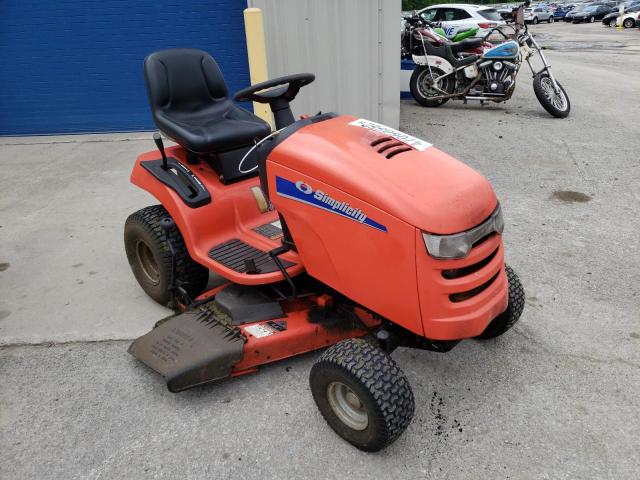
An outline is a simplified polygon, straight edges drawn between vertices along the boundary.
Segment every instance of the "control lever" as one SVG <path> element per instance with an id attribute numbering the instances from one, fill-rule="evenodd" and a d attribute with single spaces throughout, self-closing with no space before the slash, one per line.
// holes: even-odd
<path id="1" fill-rule="evenodd" d="M 162 167 L 165 171 L 166 170 L 168 169 L 166 153 L 164 148 L 163 141 L 160 134 L 156 132 L 153 136 L 154 141 L 156 145 L 162 156 Z"/>

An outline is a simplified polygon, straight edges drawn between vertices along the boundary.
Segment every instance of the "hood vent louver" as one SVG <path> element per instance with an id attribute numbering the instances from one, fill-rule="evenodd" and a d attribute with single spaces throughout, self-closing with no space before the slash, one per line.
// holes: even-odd
<path id="1" fill-rule="evenodd" d="M 390 137 L 381 137 L 374 140 L 370 143 L 370 146 L 375 147 L 381 144 L 381 147 L 377 149 L 377 153 L 383 154 L 387 159 L 389 159 L 399 154 L 405 152 L 410 151 L 413 149 L 406 144 L 401 142 Z"/>

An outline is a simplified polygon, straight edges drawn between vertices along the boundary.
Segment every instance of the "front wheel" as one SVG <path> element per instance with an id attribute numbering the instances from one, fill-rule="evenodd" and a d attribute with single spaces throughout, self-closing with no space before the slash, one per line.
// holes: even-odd
<path id="1" fill-rule="evenodd" d="M 312 367 L 310 374 L 310 385 L 313 397 L 321 413 L 331 428 L 341 437 L 359 449 L 366 451 L 378 451 L 395 441 L 409 425 L 413 417 L 415 408 L 414 398 L 407 378 L 391 357 L 364 339 L 349 339 L 340 342 L 326 350 Z"/>
<path id="2" fill-rule="evenodd" d="M 533 24 L 535 25 L 539 23 L 539 21 L 537 17 L 534 17 L 532 21 Z"/>
<path id="3" fill-rule="evenodd" d="M 554 17 L 552 16 L 550 16 L 548 20 L 548 23 L 553 23 L 554 21 Z"/>
<path id="4" fill-rule="evenodd" d="M 432 98 L 453 93 L 454 89 L 454 79 L 451 74 L 441 79 L 434 85 L 434 80 L 446 74 L 439 68 L 424 66 L 418 66 L 413 72 L 410 81 L 410 90 L 413 97 L 420 105 L 428 107 L 439 107 L 448 101 L 448 98 Z"/>
<path id="5" fill-rule="evenodd" d="M 508 281 L 508 302 L 507 309 L 490 323 L 482 334 L 476 338 L 483 339 L 490 339 L 495 338 L 503 334 L 511 328 L 519 319 L 523 311 L 525 304 L 525 294 L 523 286 L 514 270 L 510 266 L 505 266 L 506 273 Z"/>
<path id="6" fill-rule="evenodd" d="M 594 23 L 595 21 L 595 17 L 591 16 L 593 17 L 590 17 L 589 22 L 590 23 Z"/>
<path id="7" fill-rule="evenodd" d="M 546 72 L 542 72 L 534 77 L 533 84 L 534 92 L 541 105 L 552 115 L 557 118 L 565 118 L 569 115 L 570 109 L 570 101 L 565 91 L 558 81 L 557 83 L 558 88 L 558 92 L 555 91 L 552 79 Z"/>

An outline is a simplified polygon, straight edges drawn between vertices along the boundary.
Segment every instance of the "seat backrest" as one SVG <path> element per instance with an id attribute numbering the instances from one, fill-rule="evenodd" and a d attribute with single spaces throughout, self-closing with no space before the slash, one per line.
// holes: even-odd
<path id="1" fill-rule="evenodd" d="M 214 59 L 205 51 L 194 49 L 170 49 L 153 53 L 144 60 L 144 72 L 150 106 L 154 115 L 159 111 L 188 112 L 193 112 L 217 102 L 227 100 L 228 92 L 222 73 Z"/>

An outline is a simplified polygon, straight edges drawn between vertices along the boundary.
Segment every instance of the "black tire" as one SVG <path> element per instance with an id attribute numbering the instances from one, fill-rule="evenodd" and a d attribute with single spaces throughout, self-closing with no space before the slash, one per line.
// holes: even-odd
<path id="1" fill-rule="evenodd" d="M 522 313 L 525 305 L 525 294 L 524 289 L 517 275 L 511 267 L 505 266 L 506 273 L 508 281 L 508 305 L 506 310 L 489 324 L 483 333 L 478 336 L 479 339 L 490 339 L 495 338 L 503 334 L 515 325 Z"/>
<path id="2" fill-rule="evenodd" d="M 413 97 L 420 105 L 427 107 L 439 107 L 445 103 L 450 99 L 429 99 L 427 92 L 423 90 L 422 84 L 425 79 L 425 76 L 440 76 L 446 73 L 440 69 L 432 67 L 430 69 L 425 66 L 418 66 L 412 73 L 410 81 L 410 90 Z M 449 76 L 444 80 L 445 84 L 441 85 L 441 89 L 449 94 L 453 93 L 454 89 L 454 76 Z"/>
<path id="3" fill-rule="evenodd" d="M 565 118 L 569 115 L 571 107 L 568 96 L 560 83 L 557 82 L 564 100 L 556 97 L 555 102 L 550 98 L 546 92 L 549 90 L 551 80 L 549 76 L 545 71 L 535 76 L 533 82 L 533 86 L 534 92 L 541 105 L 552 115 L 557 118 Z"/>
<path id="4" fill-rule="evenodd" d="M 554 18 L 552 14 L 548 19 L 548 23 L 550 23 L 550 24 L 554 22 Z"/>
<path id="5" fill-rule="evenodd" d="M 184 287 L 192 299 L 200 294 L 208 283 L 209 272 L 207 268 L 196 262 L 190 257 L 181 234 L 176 226 L 166 233 L 160 226 L 160 220 L 171 217 L 162 205 L 154 205 L 142 209 L 130 215 L 125 222 L 124 233 L 125 249 L 128 261 L 136 279 L 144 291 L 157 302 L 166 306 L 171 306 L 174 299 L 170 290 L 171 260 L 167 239 L 171 239 L 175 251 L 177 280 L 184 282 Z"/>
<path id="6" fill-rule="evenodd" d="M 539 23 L 538 17 L 534 17 L 532 21 L 533 24 L 535 25 Z"/>
<path id="7" fill-rule="evenodd" d="M 412 420 L 415 408 L 414 397 L 407 378 L 391 357 L 365 340 L 361 339 L 350 339 L 338 343 L 326 350 L 313 366 L 310 373 L 310 385 L 313 397 L 321 413 L 331 428 L 341 437 L 359 449 L 370 452 L 378 451 L 392 443 L 403 433 Z M 339 393 L 345 386 L 348 391 L 346 395 L 354 394 L 357 406 L 347 405 L 346 410 L 352 409 L 357 415 L 351 422 L 361 422 L 351 426 L 340 418 L 345 418 L 344 406 L 340 408 Z"/>
<path id="8" fill-rule="evenodd" d="M 589 23 L 594 23 L 595 21 L 595 17 L 593 16 L 592 15 L 589 19 Z"/>
<path id="9" fill-rule="evenodd" d="M 633 28 L 635 25 L 635 20 L 631 18 L 628 18 L 624 20 L 623 25 L 624 28 Z"/>

